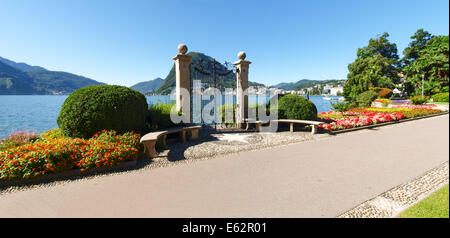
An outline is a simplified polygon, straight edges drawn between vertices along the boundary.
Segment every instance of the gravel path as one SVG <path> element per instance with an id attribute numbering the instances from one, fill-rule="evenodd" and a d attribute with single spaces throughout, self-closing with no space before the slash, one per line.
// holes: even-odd
<path id="1" fill-rule="evenodd" d="M 173 162 L 184 160 L 188 161 L 199 159 L 207 159 L 223 155 L 268 148 L 284 145 L 308 141 L 329 137 L 330 135 L 325 133 L 313 135 L 310 133 L 310 129 L 298 129 L 293 133 L 287 131 L 283 131 L 275 133 L 259 133 L 251 131 L 235 130 L 229 130 L 215 131 L 204 127 L 200 132 L 200 140 L 188 142 L 184 144 L 180 143 L 175 143 L 171 144 L 165 149 L 158 151 L 159 155 L 151 163 L 156 167 L 160 167 Z"/>

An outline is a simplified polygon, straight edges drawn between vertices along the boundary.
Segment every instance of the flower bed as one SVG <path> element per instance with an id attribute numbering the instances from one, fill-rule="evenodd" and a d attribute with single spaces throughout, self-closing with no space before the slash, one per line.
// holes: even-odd
<path id="1" fill-rule="evenodd" d="M 410 105 L 412 103 L 408 100 L 393 100 L 392 99 L 391 104 L 406 105 Z"/>
<path id="2" fill-rule="evenodd" d="M 34 132 L 26 131 L 16 131 L 9 134 L 8 138 L 0 139 L 0 151 L 16 147 L 22 145 L 30 143 L 38 139 L 38 137 Z"/>
<path id="3" fill-rule="evenodd" d="M 26 179 L 50 173 L 59 172 L 72 169 L 79 169 L 83 171 L 90 168 L 105 166 L 114 166 L 128 160 L 136 160 L 139 154 L 140 147 L 139 140 L 141 135 L 131 132 L 120 135 L 113 131 L 103 131 L 97 134 L 89 140 L 73 138 L 62 137 L 57 130 L 52 130 L 42 134 L 39 139 L 35 142 L 0 151 L 0 179 L 7 180 Z"/>
<path id="4" fill-rule="evenodd" d="M 355 108 L 342 112 L 336 112 L 332 111 L 319 113 L 318 118 L 327 123 L 318 127 L 330 131 L 334 131 L 359 127 L 400 120 L 406 118 L 411 118 L 433 114 L 440 113 L 442 110 L 432 109 L 425 107 L 419 107 L 406 108 Z"/>
<path id="5" fill-rule="evenodd" d="M 432 109 L 436 107 L 438 105 L 433 104 L 417 105 L 402 104 L 400 105 L 392 105 L 392 108 L 400 108 L 417 109 Z"/>
<path id="6" fill-rule="evenodd" d="M 349 111 L 357 113 L 368 112 L 389 113 L 398 113 L 403 114 L 405 118 L 412 118 L 416 117 L 429 115 L 439 113 L 442 111 L 437 109 L 432 109 L 432 107 L 422 106 L 411 106 L 413 105 L 406 107 L 379 108 L 358 108 L 350 109 Z"/>
<path id="7" fill-rule="evenodd" d="M 393 102 L 389 99 L 377 99 L 373 102 L 384 103 L 391 103 Z"/>

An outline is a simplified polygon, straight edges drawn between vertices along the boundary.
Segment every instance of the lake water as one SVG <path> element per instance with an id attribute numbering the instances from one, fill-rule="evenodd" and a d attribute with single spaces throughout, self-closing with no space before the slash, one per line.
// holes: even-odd
<path id="1" fill-rule="evenodd" d="M 0 138 L 5 138 L 10 133 L 17 130 L 27 130 L 39 133 L 58 127 L 56 121 L 61 107 L 68 95 L 10 95 L 0 95 Z M 322 96 L 310 96 L 310 100 L 315 104 L 319 112 L 322 112 L 331 110 L 330 101 L 324 100 Z M 146 96 L 149 105 L 159 102 L 164 103 L 171 102 L 169 96 L 163 95 Z M 256 104 L 257 101 L 256 96 L 249 96 L 249 105 Z"/>

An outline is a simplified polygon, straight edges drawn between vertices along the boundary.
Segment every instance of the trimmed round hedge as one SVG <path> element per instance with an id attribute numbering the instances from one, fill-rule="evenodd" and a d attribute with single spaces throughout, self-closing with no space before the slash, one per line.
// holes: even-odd
<path id="1" fill-rule="evenodd" d="M 124 86 L 104 85 L 96 85 L 84 87 L 72 93 L 65 101 L 58 116 L 57 123 L 65 136 L 84 138 L 89 138 L 98 132 L 104 130 L 113 130 L 122 133 L 133 131 L 140 133 L 144 132 L 148 105 L 145 96 L 137 91 Z"/>
<path id="2" fill-rule="evenodd" d="M 307 120 L 317 120 L 317 109 L 315 104 L 301 96 L 292 94 L 288 94 L 281 97 L 278 102 L 278 110 L 279 115 L 278 115 L 280 119 L 286 119 Z"/>
<path id="3" fill-rule="evenodd" d="M 433 102 L 449 102 L 449 93 L 447 92 L 442 92 L 444 93 L 439 93 L 432 96 Z"/>

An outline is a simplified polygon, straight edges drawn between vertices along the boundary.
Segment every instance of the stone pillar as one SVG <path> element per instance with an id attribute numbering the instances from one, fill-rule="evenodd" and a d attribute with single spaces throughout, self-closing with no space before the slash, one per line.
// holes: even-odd
<path id="1" fill-rule="evenodd" d="M 251 62 L 245 60 L 246 56 L 245 52 L 239 52 L 238 56 L 239 60 L 233 63 L 236 69 L 236 113 L 235 117 L 238 128 L 244 128 L 245 119 L 248 117 L 248 97 L 247 93 L 248 85 L 248 75 L 249 65 Z"/>
<path id="2" fill-rule="evenodd" d="M 186 89 L 186 91 L 190 93 L 190 62 L 192 57 L 186 54 L 188 47 L 184 44 L 180 44 L 178 47 L 179 54 L 172 58 L 175 60 L 176 82 L 176 107 L 177 111 L 183 111 L 189 113 L 186 115 L 190 115 L 190 96 L 183 96 L 182 89 Z"/>

